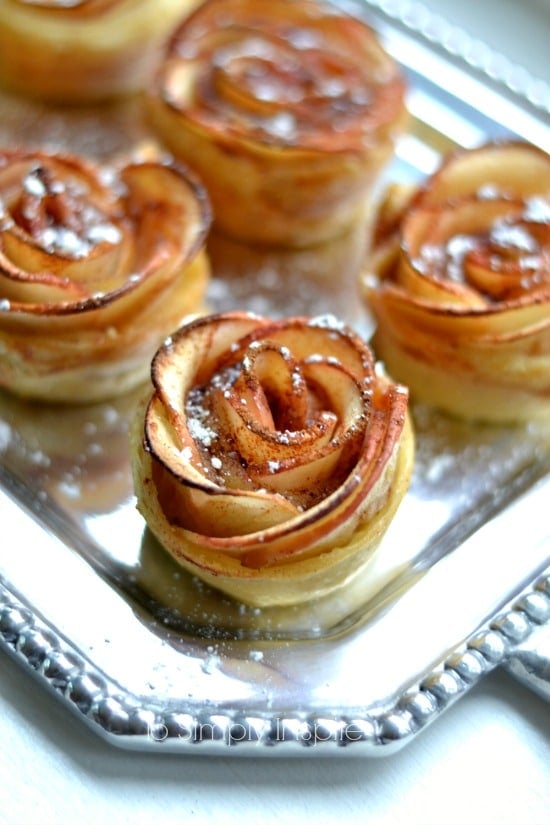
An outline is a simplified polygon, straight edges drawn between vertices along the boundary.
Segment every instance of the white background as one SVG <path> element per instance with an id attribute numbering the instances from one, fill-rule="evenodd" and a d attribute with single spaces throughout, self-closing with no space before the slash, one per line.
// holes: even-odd
<path id="1" fill-rule="evenodd" d="M 550 821 L 550 707 L 502 672 L 493 672 L 397 754 L 371 759 L 359 758 L 289 759 L 184 756 L 129 753 L 115 749 L 94 735 L 8 657 L 0 653 L 0 822 L 15 825 L 80 823 L 84 825 L 201 822 L 252 824 L 358 821 L 382 825 L 547 825 Z M 426 5 L 550 83 L 550 0 L 430 0 Z"/>

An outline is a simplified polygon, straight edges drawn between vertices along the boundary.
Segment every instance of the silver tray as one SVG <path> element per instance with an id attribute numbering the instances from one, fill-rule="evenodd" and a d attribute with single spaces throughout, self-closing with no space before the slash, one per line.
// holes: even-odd
<path id="1" fill-rule="evenodd" d="M 544 650 L 550 628 L 550 527 L 545 513 L 550 497 L 550 460 L 547 434 L 532 428 L 475 426 L 455 421 L 420 407 L 414 409 L 418 451 L 412 486 L 362 587 L 303 608 L 263 610 L 243 607 L 208 589 L 177 568 L 152 538 L 135 508 L 128 459 L 127 426 L 136 398 L 83 409 L 35 407 L 0 394 L 0 510 L 3 526 L 0 554 L 0 645 L 95 731 L 117 746 L 164 752 L 249 755 L 346 754 L 371 756 L 390 753 L 407 742 L 494 668 L 502 665 L 543 695 L 548 695 L 548 658 Z M 504 77 L 494 70 L 503 62 L 415 4 L 374 2 L 344 4 L 369 21 L 410 77 L 411 130 L 401 142 L 387 177 L 416 181 L 435 167 L 441 154 L 456 145 L 474 145 L 486 138 L 515 135 L 548 148 L 549 89 L 506 62 Z M 215 275 L 209 295 L 213 309 L 239 307 L 264 312 L 335 312 L 368 333 L 368 322 L 344 290 L 332 295 L 327 281 L 317 280 L 323 261 L 309 252 L 259 257 L 212 241 L 211 252 Z M 2 100 L 1 142 L 31 142 L 40 133 L 41 142 L 105 157 L 126 151 L 148 135 L 134 102 L 104 109 L 62 111 L 8 98 Z M 352 236 L 332 252 L 352 282 L 358 261 Z M 284 284 L 293 278 L 292 299 Z"/>

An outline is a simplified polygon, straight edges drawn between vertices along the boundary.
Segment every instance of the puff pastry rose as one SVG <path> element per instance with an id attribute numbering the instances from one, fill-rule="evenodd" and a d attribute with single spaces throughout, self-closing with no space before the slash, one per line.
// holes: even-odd
<path id="1" fill-rule="evenodd" d="M 404 77 L 368 26 L 327 3 L 316 0 L 206 0 L 173 34 L 148 92 L 152 127 L 173 153 L 196 169 L 212 197 L 216 228 L 230 236 L 248 242 L 304 247 L 334 237 L 364 215 L 373 184 L 392 154 L 396 135 L 402 131 L 406 117 Z"/>
<path id="2" fill-rule="evenodd" d="M 405 388 L 391 382 L 376 370 L 370 350 L 357 335 L 331 317 L 270 319 L 241 312 L 229 312 L 198 319 L 183 327 L 157 351 L 152 367 L 154 392 L 136 418 L 132 431 L 133 472 L 138 506 L 152 532 L 181 565 L 208 583 L 243 602 L 259 606 L 292 604 L 321 596 L 344 586 L 368 564 L 408 487 L 413 456 L 413 438 L 407 411 L 408 396 Z"/>
<path id="3" fill-rule="evenodd" d="M 173 27 L 197 4 L 196 0 L 0 0 L 0 79 L 15 91 L 45 100 L 66 103 L 77 103 L 133 93 L 141 90 L 147 82 L 159 56 L 161 47 Z"/>
<path id="4" fill-rule="evenodd" d="M 40 151 L 2 150 L 0 160 L 0 385 L 22 396 L 55 401 L 90 402 L 121 394 L 147 378 L 151 357 L 168 332 L 201 307 L 210 274 L 204 246 L 210 219 L 208 200 L 201 186 L 179 166 L 154 160 L 130 162 L 118 168 L 101 166 L 80 157 Z"/>
<path id="5" fill-rule="evenodd" d="M 394 378 L 407 382 L 414 398 L 466 418 L 513 422 L 550 419 L 550 155 L 530 144 L 514 141 L 489 144 L 451 154 L 425 184 L 412 192 L 397 186 L 390 189 L 380 211 L 371 251 L 360 278 L 365 297 L 377 320 L 374 348 Z"/>

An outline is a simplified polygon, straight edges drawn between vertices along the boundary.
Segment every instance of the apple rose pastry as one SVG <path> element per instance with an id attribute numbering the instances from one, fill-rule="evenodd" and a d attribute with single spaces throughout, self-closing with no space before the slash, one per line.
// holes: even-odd
<path id="1" fill-rule="evenodd" d="M 403 129 L 406 113 L 404 100 L 405 84 L 401 72 L 366 24 L 319 0 L 207 0 L 177 28 L 170 41 L 148 92 L 152 127 L 173 153 L 197 169 L 212 199 L 216 228 L 232 237 L 246 242 L 293 246 L 311 245 L 334 237 L 364 215 L 373 184 L 392 154 L 396 135 Z"/>
<path id="2" fill-rule="evenodd" d="M 378 324 L 372 344 L 392 376 L 407 383 L 414 398 L 464 418 L 512 422 L 550 418 L 550 156 L 533 145 L 512 141 L 487 144 L 475 149 L 455 151 L 444 160 L 439 170 L 422 186 L 411 192 L 398 186 L 391 187 L 382 203 L 368 260 L 359 277 L 366 301 Z"/>
<path id="3" fill-rule="evenodd" d="M 18 92 L 45 100 L 67 103 L 77 103 L 133 93 L 141 90 L 146 84 L 160 55 L 161 48 L 173 27 L 197 4 L 195 0 L 0 0 L 0 77 L 6 85 Z"/>
<path id="4" fill-rule="evenodd" d="M 2 150 L 0 158 L 0 385 L 22 396 L 52 401 L 89 402 L 119 395 L 147 379 L 152 355 L 168 332 L 201 307 L 210 274 L 204 246 L 210 215 L 208 201 L 202 187 L 177 165 L 153 161 L 131 162 L 117 169 L 95 164 L 79 157 L 39 151 Z"/>
<path id="5" fill-rule="evenodd" d="M 258 606 L 293 604 L 327 594 L 348 583 L 368 564 L 408 487 L 413 453 L 413 438 L 407 413 L 408 392 L 376 371 L 370 349 L 357 335 L 331 317 L 272 320 L 242 312 L 227 312 L 198 319 L 183 327 L 158 350 L 152 364 L 153 394 L 136 417 L 131 436 L 134 480 L 139 510 L 160 542 L 184 568 L 242 602 Z"/>

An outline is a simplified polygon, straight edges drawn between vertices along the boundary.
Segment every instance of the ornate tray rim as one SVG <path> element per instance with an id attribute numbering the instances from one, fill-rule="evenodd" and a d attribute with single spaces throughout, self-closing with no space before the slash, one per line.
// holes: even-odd
<path id="1" fill-rule="evenodd" d="M 249 756 L 262 746 L 269 755 L 300 755 L 306 750 L 317 755 L 330 755 L 336 751 L 350 755 L 379 755 L 395 752 L 499 665 L 509 665 L 537 630 L 550 626 L 550 568 L 522 591 L 501 611 L 472 634 L 461 648 L 454 651 L 435 668 L 426 673 L 416 689 L 401 696 L 389 711 L 350 717 L 324 714 L 298 713 L 276 716 L 247 714 L 240 711 L 195 713 L 187 707 L 158 709 L 153 702 L 144 705 L 137 697 L 121 692 L 116 683 L 108 678 L 28 606 L 21 596 L 0 578 L 0 645 L 97 733 L 121 748 L 180 753 L 220 754 L 229 752 Z"/>
<path id="2" fill-rule="evenodd" d="M 195 713 L 186 706 L 163 708 L 124 692 L 78 651 L 72 643 L 54 628 L 0 575 L 0 647 L 29 671 L 86 724 L 112 744 L 125 748 L 166 752 L 216 754 L 224 753 L 281 755 L 304 754 L 328 755 L 336 753 L 377 755 L 391 753 L 414 736 L 497 666 L 504 665 L 515 675 L 514 660 L 523 646 L 550 626 L 550 570 L 549 566 L 470 636 L 424 676 L 415 689 L 397 698 L 392 708 L 354 718 L 297 711 L 283 716 L 251 715 L 241 711 Z M 419 4 L 405 0 L 344 0 L 342 5 L 371 14 L 373 22 L 391 26 L 470 73 L 526 112 L 539 117 L 550 112 L 550 88 L 484 45 L 481 50 L 473 47 L 480 43 Z"/>
<path id="3" fill-rule="evenodd" d="M 366 6 L 378 21 L 388 21 L 437 52 L 456 65 L 468 68 L 469 73 L 483 81 L 484 85 L 493 88 L 519 104 L 522 108 L 543 114 L 550 113 L 550 87 L 545 81 L 535 77 L 522 67 L 457 26 L 450 24 L 445 18 L 430 11 L 417 0 L 343 0 L 349 8 Z"/>

